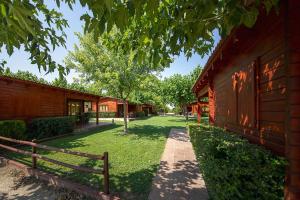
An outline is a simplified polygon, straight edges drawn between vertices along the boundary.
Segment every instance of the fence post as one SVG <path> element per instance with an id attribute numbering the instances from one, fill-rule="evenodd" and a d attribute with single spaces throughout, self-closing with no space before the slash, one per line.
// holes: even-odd
<path id="1" fill-rule="evenodd" d="M 37 162 L 37 158 L 32 156 L 32 166 L 35 170 L 36 168 Z M 32 154 L 35 154 L 36 152 L 36 147 L 32 146 Z M 32 142 L 35 143 L 36 141 L 36 139 L 33 139 Z"/>
<path id="2" fill-rule="evenodd" d="M 109 194 L 109 174 L 108 159 L 108 152 L 104 152 L 104 192 L 105 194 Z"/>

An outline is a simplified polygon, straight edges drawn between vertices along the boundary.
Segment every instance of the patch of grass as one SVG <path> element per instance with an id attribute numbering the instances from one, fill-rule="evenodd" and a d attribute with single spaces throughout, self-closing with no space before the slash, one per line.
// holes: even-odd
<path id="1" fill-rule="evenodd" d="M 160 158 L 163 152 L 166 140 L 169 132 L 171 128 L 183 128 L 187 126 L 184 117 L 170 117 L 172 116 L 160 117 L 157 116 L 129 122 L 129 131 L 128 135 L 122 135 L 123 127 L 121 122 L 116 122 L 115 125 L 104 127 L 100 130 L 89 132 L 82 134 L 58 139 L 42 143 L 48 145 L 83 152 L 102 155 L 105 151 L 109 152 L 110 182 L 111 193 L 119 195 L 124 199 L 147 199 L 151 186 L 152 179 L 158 169 Z M 103 191 L 102 179 L 102 175 L 90 174 L 86 174 L 53 164 L 38 160 L 38 168 L 75 180 L 81 183 L 90 185 L 98 188 Z M 80 157 L 60 153 L 38 150 L 38 153 L 54 159 L 75 165 L 98 167 L 101 168 L 103 163 L 102 161 L 95 161 Z M 10 156 L 29 165 L 31 164 L 31 158 L 14 154 L 10 154 Z"/>

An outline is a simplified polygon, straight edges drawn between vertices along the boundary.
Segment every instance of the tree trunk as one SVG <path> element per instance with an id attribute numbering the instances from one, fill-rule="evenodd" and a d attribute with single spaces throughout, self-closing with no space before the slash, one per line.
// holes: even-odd
<path id="1" fill-rule="evenodd" d="M 127 134 L 128 132 L 127 116 L 127 104 L 126 100 L 123 100 L 123 105 L 124 119 L 124 134 Z"/>
<path id="2" fill-rule="evenodd" d="M 188 121 L 188 109 L 186 104 L 185 107 L 185 111 L 186 117 L 186 121 Z"/>

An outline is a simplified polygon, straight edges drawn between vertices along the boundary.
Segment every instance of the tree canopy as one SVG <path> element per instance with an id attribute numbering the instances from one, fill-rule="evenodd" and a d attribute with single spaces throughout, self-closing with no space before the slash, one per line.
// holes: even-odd
<path id="1" fill-rule="evenodd" d="M 162 92 L 166 101 L 167 102 L 175 107 L 179 107 L 183 113 L 188 111 L 187 110 L 187 106 L 191 103 L 197 100 L 194 94 L 191 89 L 193 85 L 200 73 L 201 73 L 202 69 L 200 66 L 196 66 L 196 67 L 190 74 L 184 75 L 179 74 L 175 74 L 172 76 L 163 80 L 162 87 Z"/>
<path id="2" fill-rule="evenodd" d="M 177 55 L 183 51 L 187 57 L 191 56 L 193 52 L 203 55 L 209 52 L 213 46 L 214 39 L 213 32 L 217 29 L 221 35 L 227 35 L 235 26 L 244 25 L 248 27 L 253 26 L 257 18 L 261 5 L 269 12 L 280 0 L 205 0 L 194 1 L 194 0 L 181 1 L 177 0 L 129 0 L 125 1 L 113 0 L 105 0 L 101 1 L 93 0 L 79 0 L 80 4 L 88 8 L 89 12 L 81 16 L 81 20 L 85 23 L 84 29 L 85 33 L 93 33 L 95 40 L 104 33 L 111 31 L 113 27 L 117 27 L 124 36 L 111 41 L 110 47 L 118 51 L 122 46 L 123 52 L 135 51 L 139 53 L 134 54 L 135 59 L 141 62 L 150 55 L 150 62 L 154 65 L 161 63 L 168 64 L 172 55 Z M 56 0 L 57 8 L 51 9 L 45 4 L 43 0 L 26 1 L 16 0 L 3 0 L 0 4 L 0 50 L 3 46 L 9 55 L 13 54 L 14 49 L 23 46 L 25 51 L 30 53 L 30 59 L 32 63 L 36 63 L 39 67 L 51 73 L 58 65 L 59 74 L 64 74 L 64 68 L 51 59 L 50 51 L 56 47 L 65 45 L 66 37 L 64 30 L 68 25 L 62 14 L 58 12 L 61 3 L 67 3 L 71 10 L 76 0 Z M 149 47 L 149 52 L 144 51 L 144 47 Z"/>
<path id="3" fill-rule="evenodd" d="M 133 92 L 138 90 L 145 79 L 155 72 L 161 71 L 163 69 L 162 65 L 153 65 L 149 62 L 150 58 L 148 57 L 139 62 L 135 58 L 134 56 L 137 52 L 133 51 L 124 52 L 122 48 L 119 48 L 118 51 L 113 51 L 110 47 L 110 41 L 112 41 L 116 38 L 122 38 L 122 34 L 116 29 L 107 33 L 96 40 L 99 41 L 95 43 L 92 34 L 87 34 L 83 36 L 79 33 L 78 36 L 80 41 L 80 45 L 75 47 L 74 51 L 69 53 L 65 60 L 66 66 L 75 70 L 80 73 L 81 78 L 88 83 L 101 83 L 98 85 L 102 85 L 101 89 L 104 89 L 114 96 L 122 99 L 125 104 L 129 97 Z M 124 132 L 127 132 L 126 106 L 124 106 L 124 115 L 125 127 Z M 144 49 L 145 55 L 151 56 L 150 55 L 147 48 Z"/>

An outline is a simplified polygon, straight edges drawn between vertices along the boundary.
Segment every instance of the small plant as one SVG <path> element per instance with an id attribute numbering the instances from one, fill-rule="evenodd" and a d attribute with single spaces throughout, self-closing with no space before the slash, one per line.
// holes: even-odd
<path id="1" fill-rule="evenodd" d="M 0 121 L 0 135 L 6 137 L 8 137 L 16 139 L 25 139 L 26 137 L 25 133 L 26 131 L 26 125 L 24 121 L 20 120 L 3 120 L 5 121 Z"/>
<path id="2" fill-rule="evenodd" d="M 222 129 L 210 126 L 196 125 L 191 125 L 189 128 L 190 137 L 199 162 L 200 167 L 204 176 L 211 199 L 216 199 L 220 200 L 231 199 L 283 199 L 283 195 L 286 160 L 273 154 L 269 151 L 258 145 L 250 144 L 247 140 L 240 137 L 238 135 L 227 132 Z"/>

